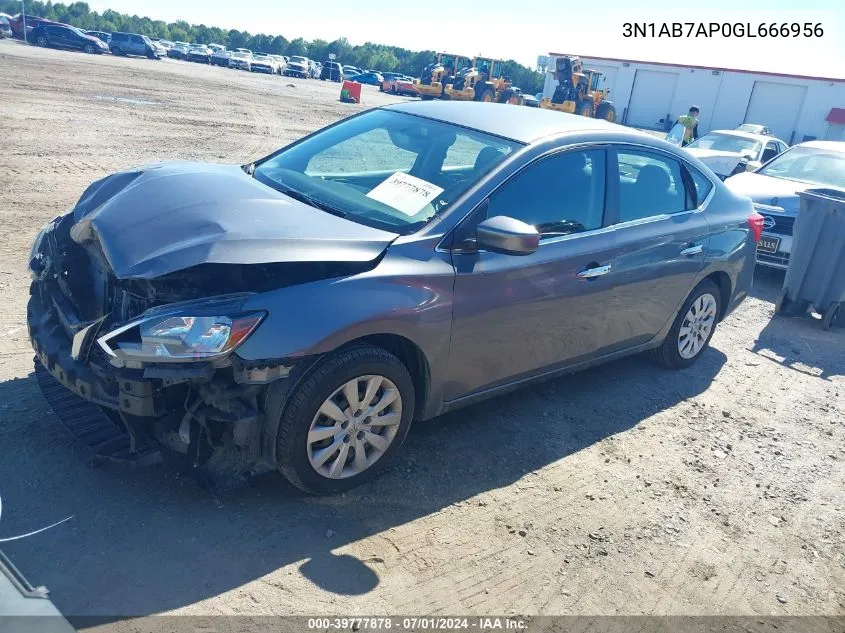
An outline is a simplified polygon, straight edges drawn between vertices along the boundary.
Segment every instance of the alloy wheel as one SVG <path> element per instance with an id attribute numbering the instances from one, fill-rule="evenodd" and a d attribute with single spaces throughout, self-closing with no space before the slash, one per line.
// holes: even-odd
<path id="1" fill-rule="evenodd" d="M 678 352 L 683 359 L 693 359 L 703 348 L 707 342 L 712 332 L 716 322 L 717 302 L 715 297 L 709 293 L 704 293 L 695 300 L 690 307 L 679 330 L 678 341 Z"/>
<path id="2" fill-rule="evenodd" d="M 336 390 L 323 402 L 313 419 L 307 436 L 307 453 L 310 464 L 318 474 L 331 479 L 343 479 L 357 475 L 374 465 L 387 451 L 397 434 L 402 417 L 402 400 L 399 390 L 393 382 L 381 375 L 364 375 L 348 381 Z"/>

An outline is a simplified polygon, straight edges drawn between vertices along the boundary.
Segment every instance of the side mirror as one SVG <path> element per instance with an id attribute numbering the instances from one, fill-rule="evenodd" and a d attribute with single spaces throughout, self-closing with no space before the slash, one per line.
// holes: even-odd
<path id="1" fill-rule="evenodd" d="M 532 226 L 517 219 L 505 216 L 496 216 L 480 223 L 476 229 L 476 243 L 478 247 L 497 253 L 511 255 L 528 255 L 533 253 L 538 249 L 540 236 L 537 230 Z"/>

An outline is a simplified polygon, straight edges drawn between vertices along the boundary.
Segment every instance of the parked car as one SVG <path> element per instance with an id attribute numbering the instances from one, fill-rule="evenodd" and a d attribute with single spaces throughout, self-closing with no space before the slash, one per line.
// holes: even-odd
<path id="1" fill-rule="evenodd" d="M 203 481 L 234 481 L 255 473 L 276 469 L 302 490 L 324 494 L 350 488 L 389 466 L 413 423 L 531 382 L 647 350 L 664 366 L 687 368 L 704 354 L 717 324 L 740 304 L 750 291 L 762 218 L 747 198 L 735 195 L 698 160 L 650 135 L 595 119 L 496 104 L 445 101 L 396 104 L 349 117 L 246 166 L 175 162 L 122 171 L 91 184 L 73 208 L 40 230 L 30 253 L 31 287 L 27 323 L 46 391 L 66 389 L 110 412 L 139 446 L 153 441 L 189 457 Z"/>
<path id="2" fill-rule="evenodd" d="M 48 25 L 57 25 L 62 23 L 31 15 L 25 15 L 26 32 L 28 41 L 33 42 L 32 33 L 37 27 Z M 21 13 L 7 18 L 14 37 L 24 39 L 24 17 Z"/>
<path id="3" fill-rule="evenodd" d="M 737 130 L 713 130 L 701 136 L 687 145 L 684 149 L 694 155 L 708 166 L 723 180 L 731 175 L 745 171 L 753 171 L 788 148 L 786 143 L 771 136 Z"/>
<path id="4" fill-rule="evenodd" d="M 370 72 L 366 72 L 357 76 L 356 81 L 363 84 L 375 86 L 380 86 L 384 79 L 382 75 L 375 73 Z"/>
<path id="5" fill-rule="evenodd" d="M 237 52 L 241 52 L 249 54 L 250 56 L 252 55 L 252 51 L 250 49 L 244 48 L 236 48 L 235 51 Z"/>
<path id="6" fill-rule="evenodd" d="M 225 50 L 225 46 L 218 44 L 212 43 L 207 45 L 210 49 L 214 52 L 221 50 Z"/>
<path id="7" fill-rule="evenodd" d="M 13 37 L 13 32 L 10 25 L 9 19 L 5 16 L 0 16 L 0 39 Z"/>
<path id="8" fill-rule="evenodd" d="M 157 42 L 167 50 L 169 51 L 176 44 L 173 42 L 168 40 L 164 40 L 158 39 L 160 40 L 154 40 Z"/>
<path id="9" fill-rule="evenodd" d="M 227 67 L 229 66 L 229 60 L 232 52 L 225 49 L 220 49 L 215 51 L 212 55 L 211 59 L 211 63 L 218 66 Z"/>
<path id="10" fill-rule="evenodd" d="M 284 75 L 294 77 L 308 78 L 310 74 L 309 60 L 305 57 L 301 56 L 291 56 L 284 70 Z"/>
<path id="11" fill-rule="evenodd" d="M 237 50 L 232 52 L 229 59 L 229 68 L 251 71 L 252 54 L 241 50 Z"/>
<path id="12" fill-rule="evenodd" d="M 278 74 L 280 70 L 277 60 L 265 53 L 254 53 L 250 69 L 253 72 L 262 72 L 272 74 Z"/>
<path id="13" fill-rule="evenodd" d="M 770 128 L 763 125 L 745 123 L 738 126 L 735 130 L 747 132 L 754 134 L 764 135 L 769 136 L 774 136 L 774 135 Z"/>
<path id="14" fill-rule="evenodd" d="M 526 94 L 522 96 L 524 100 L 523 102 L 525 106 L 530 107 L 539 108 L 539 100 L 533 95 L 528 95 Z"/>
<path id="15" fill-rule="evenodd" d="M 343 66 L 344 75 L 357 75 L 363 72 L 362 70 L 354 66 L 348 65 Z"/>
<path id="16" fill-rule="evenodd" d="M 174 42 L 174 46 L 167 50 L 167 56 L 171 58 L 185 60 L 187 55 L 190 45 L 184 42 Z"/>
<path id="17" fill-rule="evenodd" d="M 111 37 L 111 33 L 99 31 L 83 30 L 84 33 L 93 37 L 95 37 L 107 44 L 109 44 Z"/>
<path id="18" fill-rule="evenodd" d="M 80 50 L 90 54 L 101 54 L 108 51 L 108 45 L 98 38 L 84 33 L 79 29 L 70 25 L 58 24 L 45 24 L 34 29 L 31 34 L 32 39 L 38 46 Z"/>
<path id="19" fill-rule="evenodd" d="M 321 75 L 322 68 L 322 64 L 315 61 L 311 60 L 310 69 L 310 78 L 315 79 L 319 79 Z"/>
<path id="20" fill-rule="evenodd" d="M 287 63 L 283 56 L 279 55 L 271 55 L 272 58 L 275 59 L 278 65 L 278 71 L 281 76 Z"/>
<path id="21" fill-rule="evenodd" d="M 329 80 L 339 82 L 343 81 L 344 77 L 343 68 L 339 63 L 332 61 L 327 61 L 323 63 L 320 78 L 322 80 Z"/>
<path id="22" fill-rule="evenodd" d="M 212 49 L 211 49 L 205 45 L 195 45 L 188 49 L 186 56 L 186 60 L 201 63 L 210 64 L 213 53 Z"/>
<path id="23" fill-rule="evenodd" d="M 119 56 L 124 55 L 145 56 L 151 59 L 160 59 L 168 54 L 166 49 L 162 46 L 154 42 L 145 35 L 121 32 L 113 32 L 109 46 L 112 53 Z"/>
<path id="24" fill-rule="evenodd" d="M 401 76 L 389 81 L 382 82 L 382 88 L 384 92 L 388 92 L 399 95 L 412 96 L 420 96 L 412 78 L 405 76 Z"/>
<path id="25" fill-rule="evenodd" d="M 733 192 L 751 198 L 758 212 L 764 216 L 764 232 L 757 249 L 757 262 L 764 266 L 787 269 L 792 244 L 793 226 L 800 207 L 799 193 L 808 189 L 823 187 L 845 189 L 845 142 L 825 141 L 811 141 L 795 145 L 765 164 L 755 172 L 740 173 L 727 179 L 725 183 Z"/>
<path id="26" fill-rule="evenodd" d="M 390 81 L 397 78 L 404 77 L 401 73 L 390 72 L 381 73 L 383 79 L 382 84 L 387 81 Z M 380 86 L 380 90 L 384 90 Z"/>

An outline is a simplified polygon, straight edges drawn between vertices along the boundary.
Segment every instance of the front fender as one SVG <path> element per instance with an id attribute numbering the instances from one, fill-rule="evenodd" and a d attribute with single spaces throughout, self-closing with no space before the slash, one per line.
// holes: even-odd
<path id="1" fill-rule="evenodd" d="M 451 328 L 454 272 L 447 255 L 430 251 L 426 254 L 427 260 L 391 252 L 392 247 L 382 261 L 371 271 L 348 277 L 324 280 L 284 288 L 253 296 L 244 305 L 244 310 L 264 310 L 269 314 L 256 331 L 237 351 L 237 355 L 247 361 L 271 359 L 295 359 L 328 353 L 351 341 L 374 334 L 392 334 L 407 338 L 419 347 L 432 367 L 447 355 Z"/>

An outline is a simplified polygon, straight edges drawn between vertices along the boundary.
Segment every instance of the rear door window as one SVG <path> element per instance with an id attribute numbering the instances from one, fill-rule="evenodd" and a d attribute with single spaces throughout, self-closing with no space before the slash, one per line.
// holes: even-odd
<path id="1" fill-rule="evenodd" d="M 617 151 L 618 161 L 619 197 L 619 222 L 626 222 L 661 215 L 678 213 L 694 208 L 693 197 L 687 193 L 682 174 L 682 167 L 679 161 L 661 154 L 637 150 L 621 149 Z"/>

